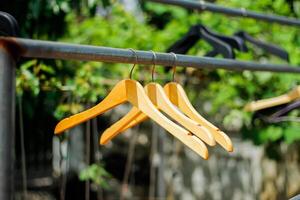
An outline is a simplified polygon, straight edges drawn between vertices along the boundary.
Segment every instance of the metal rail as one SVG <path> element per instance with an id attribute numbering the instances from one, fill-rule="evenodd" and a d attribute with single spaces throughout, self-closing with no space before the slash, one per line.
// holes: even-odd
<path id="1" fill-rule="evenodd" d="M 241 17 L 250 18 L 271 22 L 292 26 L 296 26 L 300 27 L 300 20 L 295 18 L 290 18 L 281 16 L 266 14 L 259 13 L 251 11 L 249 11 L 243 8 L 237 9 L 239 8 L 230 8 L 217 5 L 212 3 L 208 3 L 203 1 L 197 1 L 177 0 L 147 0 L 150 1 L 165 4 L 174 5 L 182 7 L 193 10 L 209 11 L 217 13 L 220 13 L 233 16 L 237 16 Z"/>
<path id="2" fill-rule="evenodd" d="M 77 60 L 108 62 L 119 63 L 135 63 L 136 61 L 135 56 L 131 50 L 125 49 L 104 47 L 85 45 L 80 45 L 57 42 L 53 42 L 37 40 L 25 39 L 10 37 L 0 37 L 0 45 L 4 46 L 16 56 L 39 58 L 54 59 Z M 291 73 L 300 73 L 300 67 L 288 65 L 269 64 L 265 64 L 227 59 L 222 59 L 203 57 L 190 56 L 178 54 L 175 62 L 174 55 L 167 53 L 160 53 L 156 52 L 156 64 L 164 66 L 173 66 L 173 65 L 185 67 L 191 67 L 201 69 L 218 69 L 218 68 L 235 71 L 241 71 L 245 70 L 256 71 L 284 72 Z M 145 64 L 149 65 L 153 64 L 153 53 L 148 51 L 135 50 L 138 57 L 137 64 Z"/>

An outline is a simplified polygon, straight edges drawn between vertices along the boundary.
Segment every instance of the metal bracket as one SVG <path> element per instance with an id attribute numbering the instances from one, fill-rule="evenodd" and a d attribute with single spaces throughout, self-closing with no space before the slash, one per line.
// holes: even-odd
<path id="1" fill-rule="evenodd" d="M 11 15 L 5 12 L 0 11 L 0 36 L 18 36 L 19 32 L 19 27 L 17 22 L 15 18 Z"/>

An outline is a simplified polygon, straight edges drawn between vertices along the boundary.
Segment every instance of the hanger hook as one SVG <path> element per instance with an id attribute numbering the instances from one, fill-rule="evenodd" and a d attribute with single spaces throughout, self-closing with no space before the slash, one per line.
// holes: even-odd
<path id="1" fill-rule="evenodd" d="M 132 79 L 132 74 L 135 67 L 138 61 L 138 57 L 136 51 L 134 49 L 130 48 L 128 49 L 131 51 L 132 51 L 135 57 L 135 61 L 131 69 L 129 74 L 129 78 Z"/>
<path id="2" fill-rule="evenodd" d="M 152 82 L 154 82 L 154 74 L 156 65 L 156 61 L 157 57 L 155 52 L 151 50 L 150 51 L 153 55 L 153 63 L 152 70 L 151 74 Z"/>
<path id="3" fill-rule="evenodd" d="M 172 68 L 173 70 L 172 80 L 174 83 L 175 79 L 176 67 L 177 58 L 177 55 L 175 53 L 171 52 L 169 53 L 172 54 L 174 56 L 174 60 Z"/>

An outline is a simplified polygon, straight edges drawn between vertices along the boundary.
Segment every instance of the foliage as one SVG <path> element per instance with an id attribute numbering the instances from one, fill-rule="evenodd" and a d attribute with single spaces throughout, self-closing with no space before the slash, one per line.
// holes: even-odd
<path id="1" fill-rule="evenodd" d="M 61 12 L 65 13 L 64 22 L 64 31 L 59 40 L 67 42 L 115 47 L 140 49 L 145 50 L 165 51 L 169 46 L 188 30 L 191 25 L 200 22 L 217 32 L 230 35 L 242 28 L 256 38 L 276 44 L 283 47 L 289 52 L 291 65 L 300 65 L 300 32 L 297 28 L 268 23 L 244 18 L 233 18 L 219 14 L 209 12 L 197 13 L 173 6 L 169 6 L 146 2 L 142 2 L 143 13 L 142 17 L 137 17 L 126 11 L 120 4 L 116 3 L 104 8 L 95 1 L 83 11 L 79 12 L 77 8 L 72 10 L 71 1 L 55 1 L 57 6 L 52 7 L 52 13 Z M 222 70 L 209 71 L 203 70 L 193 75 L 201 84 L 194 85 L 189 79 L 186 87 L 189 95 L 196 105 L 197 100 L 201 99 L 205 102 L 199 106 L 200 110 L 206 104 L 210 109 L 206 110 L 213 120 L 222 125 L 228 130 L 233 131 L 243 132 L 246 138 L 250 138 L 258 144 L 283 140 L 289 143 L 300 139 L 297 133 L 300 127 L 295 123 L 281 123 L 272 125 L 262 124 L 255 126 L 251 123 L 252 114 L 243 111 L 243 106 L 250 101 L 274 96 L 284 93 L 300 83 L 300 77 L 293 74 L 280 74 L 264 72 L 233 72 Z M 122 64 L 113 64 L 93 62 L 57 61 L 32 61 L 24 62 L 18 72 L 17 84 L 19 93 L 31 91 L 34 95 L 51 89 L 62 95 L 57 102 L 57 109 L 53 114 L 59 119 L 71 113 L 75 113 L 83 109 L 87 103 L 95 103 L 105 96 L 111 87 L 119 80 L 127 77 L 131 66 Z M 300 17 L 300 6 L 299 2 L 279 0 L 271 1 L 272 0 L 254 1 L 218 0 L 216 3 L 232 7 L 241 7 L 266 13 L 275 13 L 288 16 Z M 250 51 L 246 53 L 236 52 L 237 59 L 244 60 L 277 63 L 283 63 L 279 59 L 249 45 Z M 134 72 L 134 78 L 143 81 L 150 81 L 151 73 L 150 67 L 137 67 Z M 210 46 L 201 41 L 188 54 L 202 56 L 210 50 Z M 156 72 L 158 76 L 157 81 L 161 83 L 170 80 L 171 74 L 165 73 L 162 67 L 157 67 Z M 107 12 L 96 13 L 95 9 L 97 6 Z M 182 69 L 178 68 L 179 74 L 183 74 Z M 48 35 L 39 37 L 45 39 Z"/>
<path id="2" fill-rule="evenodd" d="M 92 164 L 80 172 L 79 178 L 83 181 L 90 180 L 94 183 L 99 187 L 101 187 L 107 189 L 109 188 L 108 181 L 111 177 L 111 175 L 104 169 L 103 165 L 99 164 Z"/>
<path id="3" fill-rule="evenodd" d="M 53 90 L 53 88 L 58 87 L 59 82 L 55 77 L 55 72 L 51 66 L 47 65 L 44 63 L 37 60 L 29 60 L 31 61 L 24 62 L 21 66 L 19 70 L 17 70 L 17 78 L 16 83 L 17 93 L 18 95 L 22 95 L 24 91 L 31 91 L 33 95 L 37 96 L 40 91 L 41 90 L 46 91 Z"/>

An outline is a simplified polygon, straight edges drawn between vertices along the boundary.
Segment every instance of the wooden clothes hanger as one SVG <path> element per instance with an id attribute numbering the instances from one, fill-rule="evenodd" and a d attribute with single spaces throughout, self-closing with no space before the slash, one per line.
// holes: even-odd
<path id="1" fill-rule="evenodd" d="M 154 105 L 160 110 L 164 112 L 184 127 L 190 131 L 199 138 L 208 144 L 212 146 L 216 145 L 214 138 L 208 130 L 189 118 L 183 114 L 170 102 L 163 89 L 159 84 L 153 82 L 145 85 L 145 90 L 148 96 Z M 119 121 L 114 124 L 109 128 L 105 130 L 101 137 L 100 141 L 101 145 L 106 143 L 118 134 L 121 133 L 124 128 L 129 129 L 128 125 L 134 126 L 139 123 L 149 118 L 137 109 L 133 108 L 132 110 Z M 155 63 L 156 57 L 154 52 L 152 51 Z M 135 118 L 140 115 L 139 120 L 135 119 Z M 152 74 L 152 81 L 153 79 L 153 72 Z M 152 68 L 154 69 L 155 64 Z"/>
<path id="2" fill-rule="evenodd" d="M 178 106 L 181 111 L 193 120 L 210 130 L 214 137 L 217 142 L 224 148 L 228 151 L 233 151 L 232 143 L 229 137 L 225 133 L 221 131 L 209 122 L 202 117 L 192 106 L 187 97 L 182 87 L 178 83 L 172 82 L 165 85 L 164 89 L 167 97 L 174 105 Z M 133 108 L 130 112 L 119 121 L 113 125 L 124 127 L 122 129 L 116 130 L 113 126 L 107 129 L 103 134 L 100 140 L 105 143 L 120 133 L 140 123 L 148 118 L 148 117 L 142 114 L 136 114 L 140 111 L 136 108 Z M 153 73 L 155 65 L 154 64 L 152 71 L 152 81 L 153 79 Z M 174 72 L 173 74 L 173 80 L 174 78 Z M 155 85 L 153 83 L 149 85 Z M 148 93 L 149 96 L 152 95 Z M 154 57 L 155 55 L 153 51 Z"/>
<path id="3" fill-rule="evenodd" d="M 284 104 L 289 103 L 300 98 L 300 86 L 298 86 L 286 94 L 281 95 L 277 97 L 271 98 L 255 101 L 252 102 L 247 104 L 244 108 L 245 111 L 256 111 Z"/>
<path id="4" fill-rule="evenodd" d="M 161 113 L 160 113 L 152 103 L 146 94 L 141 84 L 136 81 L 130 79 L 126 79 L 119 82 L 112 90 L 105 99 L 95 106 L 87 110 L 64 119 L 58 123 L 55 129 L 55 134 L 58 134 L 79 124 L 97 116 L 111 109 L 116 106 L 126 102 L 130 103 L 164 128 L 175 137 L 185 144 L 199 155 L 205 159 L 209 158 L 208 157 L 208 151 L 205 145 L 200 139 L 193 135 L 188 131 L 179 126 L 167 118 Z M 131 74 L 135 64 L 132 69 L 130 74 Z"/>
<path id="5" fill-rule="evenodd" d="M 150 83 L 145 86 L 145 90 L 148 96 L 154 105 L 160 110 L 166 113 L 170 117 L 172 118 L 196 136 L 201 139 L 210 146 L 214 146 L 216 144 L 213 135 L 204 127 L 200 125 L 180 112 L 170 101 L 163 89 L 159 84 L 155 83 Z M 140 123 L 148 118 L 147 115 L 143 114 L 140 110 L 134 108 L 119 121 L 106 130 L 104 132 L 101 137 L 100 141 L 101 145 L 106 143 L 112 138 L 119 134 L 121 129 L 123 132 L 125 126 L 127 130 L 126 124 L 131 124 L 131 126 L 135 126 L 136 124 Z M 138 115 L 140 120 L 135 119 Z M 130 123 L 133 119 L 135 123 Z"/>

